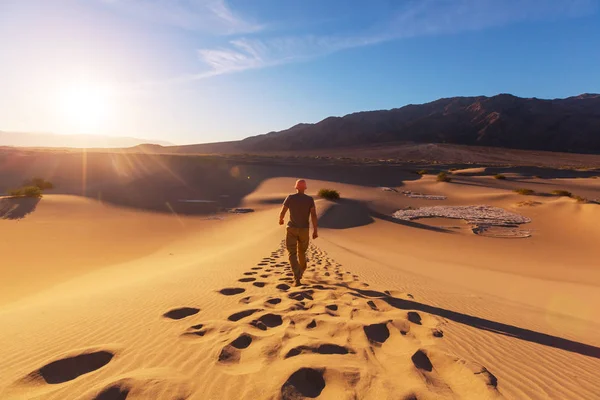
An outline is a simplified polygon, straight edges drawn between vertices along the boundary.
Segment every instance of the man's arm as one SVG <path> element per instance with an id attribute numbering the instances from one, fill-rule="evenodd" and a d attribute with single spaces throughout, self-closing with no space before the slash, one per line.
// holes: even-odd
<path id="1" fill-rule="evenodd" d="M 289 208 L 285 205 L 283 205 L 281 209 L 281 211 L 279 217 L 279 224 L 282 225 L 284 224 L 284 219 L 287 212 Z"/>
<path id="2" fill-rule="evenodd" d="M 317 219 L 316 206 L 313 206 L 310 210 L 311 217 L 313 228 L 313 239 L 316 239 L 318 236 L 318 226 Z"/>

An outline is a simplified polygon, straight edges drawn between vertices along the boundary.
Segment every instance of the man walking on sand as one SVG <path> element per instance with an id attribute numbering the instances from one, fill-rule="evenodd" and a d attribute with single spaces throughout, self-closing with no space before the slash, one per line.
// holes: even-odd
<path id="1" fill-rule="evenodd" d="M 296 181 L 295 187 L 296 193 L 287 196 L 282 207 L 279 218 L 279 224 L 283 226 L 286 212 L 290 210 L 290 219 L 287 225 L 286 232 L 286 246 L 288 251 L 290 264 L 294 274 L 296 287 L 300 285 L 300 280 L 307 267 L 306 253 L 309 243 L 309 216 L 311 217 L 313 228 L 313 240 L 318 237 L 317 217 L 315 203 L 313 198 L 305 194 L 307 187 L 306 181 L 301 179 Z"/>

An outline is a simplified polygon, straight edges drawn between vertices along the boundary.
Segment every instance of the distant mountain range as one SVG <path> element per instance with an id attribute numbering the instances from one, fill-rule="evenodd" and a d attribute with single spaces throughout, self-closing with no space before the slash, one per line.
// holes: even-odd
<path id="1" fill-rule="evenodd" d="M 299 124 L 287 130 L 246 138 L 239 145 L 246 150 L 279 150 L 332 148 L 344 146 L 370 145 L 376 143 L 407 141 L 421 143 L 443 143 L 500 147 L 520 149 L 589 153 L 600 153 L 600 94 L 586 94 L 565 99 L 545 100 L 533 98 L 520 98 L 505 93 L 491 97 L 461 97 L 447 98 L 421 105 L 410 105 L 397 109 L 354 113 L 341 117 L 330 117 L 316 124 Z"/>
<path id="2" fill-rule="evenodd" d="M 301 151 L 331 150 L 345 147 L 352 148 L 387 144 L 395 146 L 404 143 L 440 143 L 562 152 L 591 153 L 600 154 L 600 94 L 585 94 L 564 99 L 545 100 L 534 98 L 521 98 L 508 94 L 500 94 L 492 97 L 460 97 L 446 98 L 420 105 L 410 105 L 400 108 L 388 110 L 359 112 L 340 117 L 330 117 L 314 124 L 298 124 L 286 130 L 249 137 L 240 141 L 175 147 L 170 151 L 206 153 Z"/>
<path id="3" fill-rule="evenodd" d="M 168 142 L 134 138 L 130 137 L 116 137 L 99 135 L 79 134 L 74 135 L 41 133 L 17 132 L 8 132 L 0 131 L 0 146 L 32 147 L 77 148 L 121 148 L 130 147 L 142 144 L 152 144 L 168 146 L 173 146 Z"/>

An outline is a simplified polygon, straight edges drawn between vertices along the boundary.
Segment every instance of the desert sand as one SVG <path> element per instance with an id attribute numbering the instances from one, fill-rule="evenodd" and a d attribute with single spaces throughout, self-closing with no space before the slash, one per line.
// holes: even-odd
<path id="1" fill-rule="evenodd" d="M 589 199 L 600 198 L 600 179 L 582 178 L 540 179 L 508 171 L 506 180 L 494 180 L 484 169 L 452 175 L 452 182 L 437 182 L 434 175 L 417 176 L 393 186 L 389 179 L 347 175 L 313 169 L 300 171 L 297 177 L 308 177 L 309 195 L 325 187 L 340 190 L 341 201 L 318 200 L 320 235 L 309 247 L 309 269 L 301 287 L 293 287 L 283 243 L 284 228 L 277 224 L 279 205 L 292 187 L 296 177 L 275 167 L 243 195 L 239 205 L 256 210 L 247 214 L 184 215 L 123 206 L 74 194 L 48 194 L 22 215 L 0 219 L 0 329 L 0 399 L 450 399 L 596 399 L 600 390 L 600 267 L 597 247 L 600 236 L 600 205 L 564 197 L 541 195 L 560 188 Z M 494 206 L 531 220 L 515 229 L 530 231 L 530 237 L 506 238 L 501 233 L 478 234 L 462 219 L 434 218 L 406 220 L 392 218 L 393 212 L 425 206 Z M 541 194 L 525 197 L 512 191 L 523 186 Z M 445 196 L 445 200 L 406 196 L 405 192 Z"/>

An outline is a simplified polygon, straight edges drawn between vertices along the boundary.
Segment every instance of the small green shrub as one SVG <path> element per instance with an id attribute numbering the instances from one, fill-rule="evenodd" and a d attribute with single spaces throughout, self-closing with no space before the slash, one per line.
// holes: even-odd
<path id="1" fill-rule="evenodd" d="M 526 201 L 522 201 L 517 203 L 517 205 L 521 207 L 525 206 L 532 207 L 537 206 L 542 204 L 541 202 L 528 200 Z"/>
<path id="2" fill-rule="evenodd" d="M 518 188 L 513 191 L 515 192 L 522 195 L 532 195 L 536 193 L 533 191 L 534 190 L 522 188 Z"/>
<path id="3" fill-rule="evenodd" d="M 11 196 L 20 197 L 24 197 L 41 198 L 43 190 L 49 189 L 53 189 L 54 185 L 50 182 L 42 178 L 35 177 L 30 180 L 26 181 L 21 188 L 9 190 L 8 193 Z"/>
<path id="4" fill-rule="evenodd" d="M 440 182 L 451 182 L 451 179 L 446 172 L 440 172 L 437 176 L 437 181 Z"/>
<path id="5" fill-rule="evenodd" d="M 320 189 L 318 193 L 318 196 L 329 200 L 336 200 L 340 198 L 340 195 L 338 191 L 333 189 L 327 189 L 323 188 L 325 189 Z"/>
<path id="6" fill-rule="evenodd" d="M 37 198 L 42 197 L 42 191 L 39 187 L 35 186 L 28 186 L 18 189 L 14 189 L 9 191 L 10 196 L 24 197 L 28 197 Z"/>
<path id="7" fill-rule="evenodd" d="M 33 186 L 37 187 L 41 190 L 46 190 L 53 189 L 54 185 L 50 182 L 45 180 L 45 179 L 37 177 L 35 177 L 30 180 L 25 182 L 23 186 Z"/>
<path id="8" fill-rule="evenodd" d="M 11 196 L 23 196 L 23 194 L 22 189 L 12 189 L 8 191 L 8 194 Z"/>
<path id="9" fill-rule="evenodd" d="M 419 175 L 424 175 L 428 174 L 428 170 L 419 170 L 415 172 Z"/>
<path id="10" fill-rule="evenodd" d="M 506 176 L 502 174 L 496 174 L 495 176 L 494 174 L 494 179 L 501 180 L 506 180 Z"/>
<path id="11" fill-rule="evenodd" d="M 574 195 L 570 196 L 578 202 L 582 203 L 586 203 L 588 200 L 586 198 L 576 195 Z"/>
<path id="12" fill-rule="evenodd" d="M 551 191 L 551 193 L 552 195 L 561 196 L 571 197 L 572 195 L 572 193 L 568 191 L 564 190 L 555 190 Z"/>

